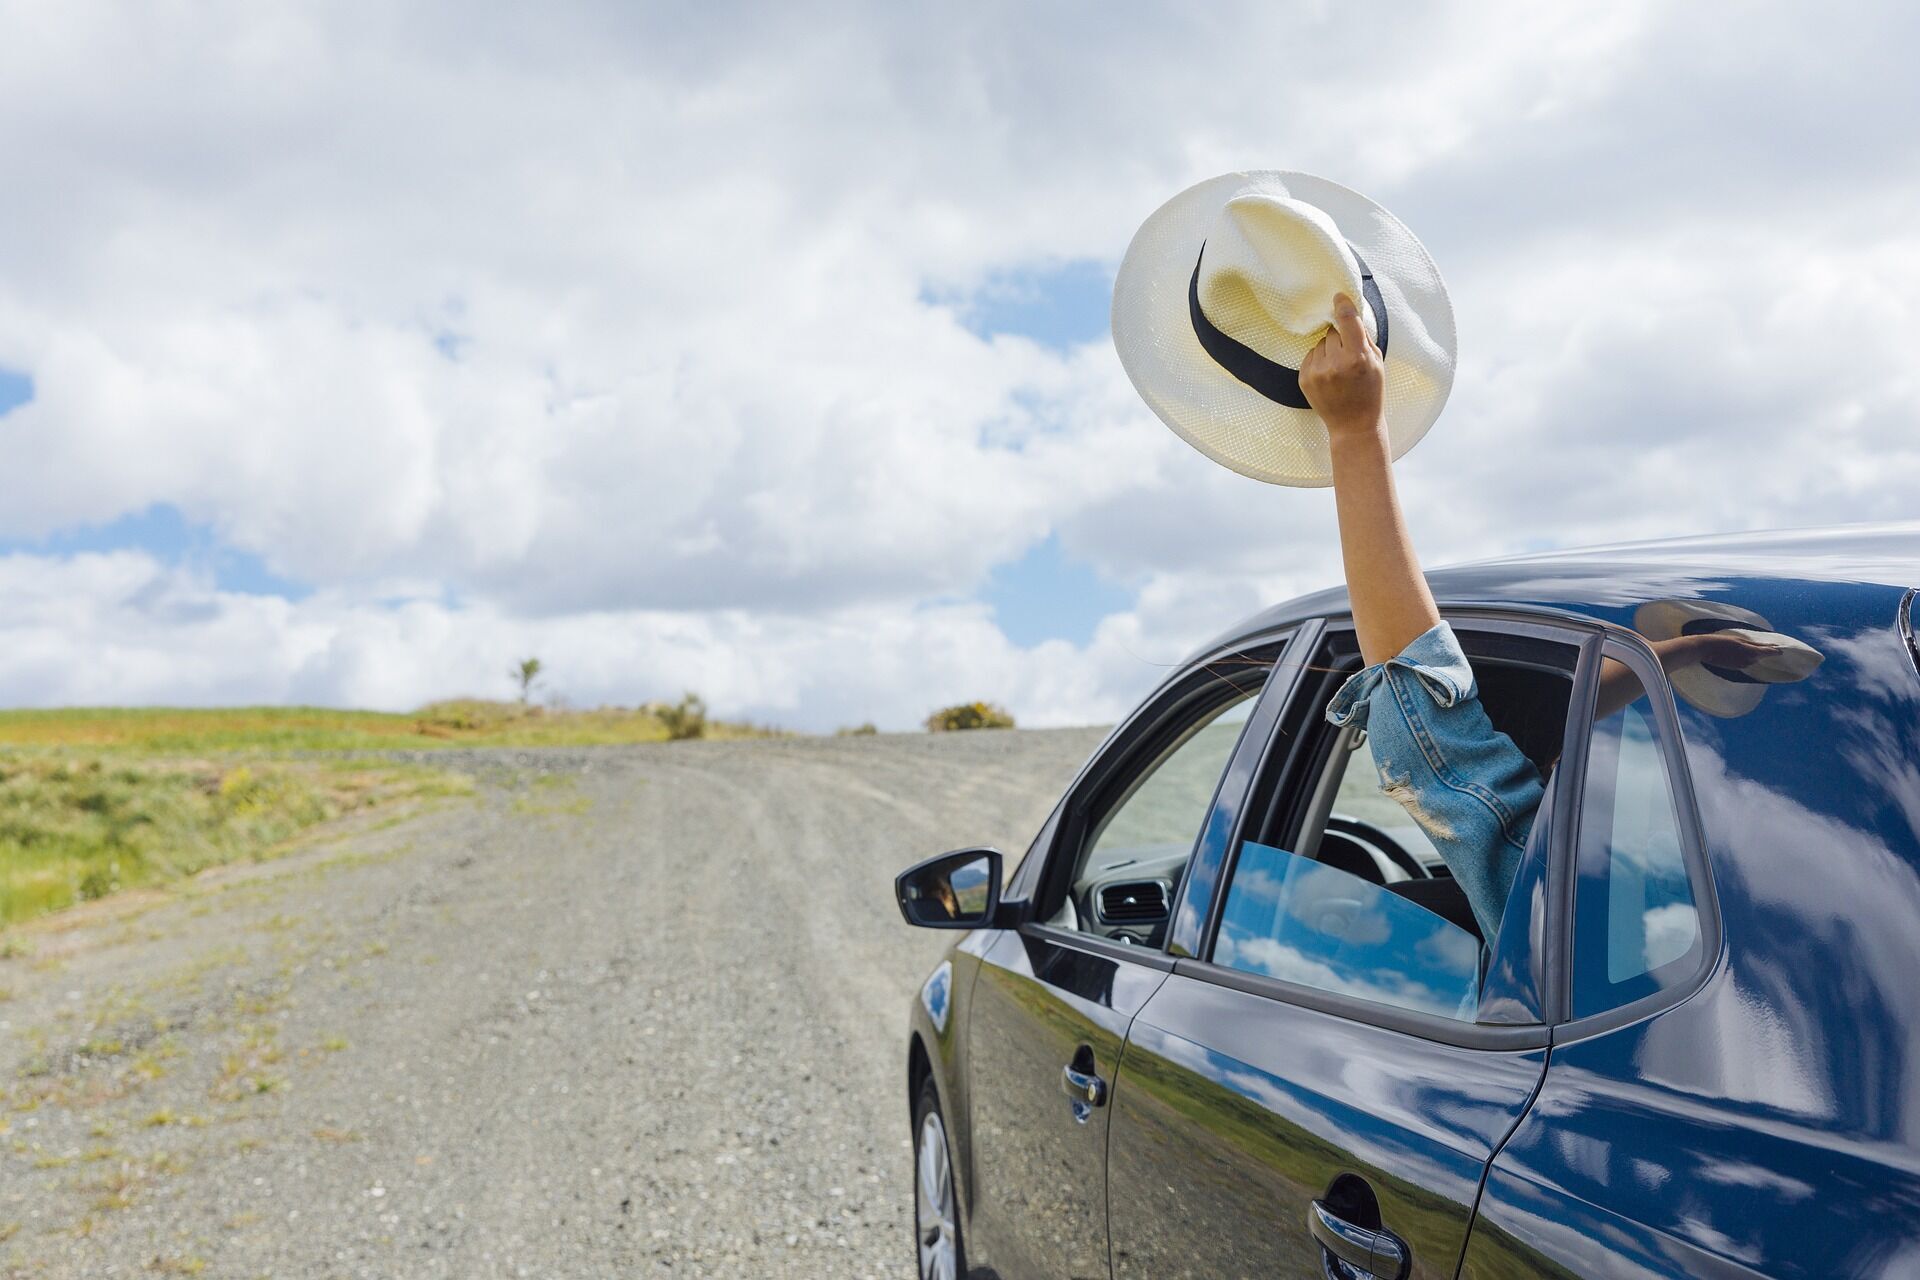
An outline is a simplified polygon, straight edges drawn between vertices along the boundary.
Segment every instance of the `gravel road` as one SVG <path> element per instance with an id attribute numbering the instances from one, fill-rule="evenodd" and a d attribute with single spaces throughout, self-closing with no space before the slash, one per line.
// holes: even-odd
<path id="1" fill-rule="evenodd" d="M 480 781 L 476 795 L 386 825 L 337 829 L 287 859 L 204 877 L 174 892 L 107 902 L 25 933 L 23 953 L 0 959 L 0 1273 L 9 1276 L 408 1277 L 909 1276 L 911 1187 L 901 1039 L 911 998 L 945 939 L 901 925 L 890 899 L 891 875 L 918 856 L 973 842 L 1021 850 L 1100 733 L 1024 731 L 434 755 Z"/>

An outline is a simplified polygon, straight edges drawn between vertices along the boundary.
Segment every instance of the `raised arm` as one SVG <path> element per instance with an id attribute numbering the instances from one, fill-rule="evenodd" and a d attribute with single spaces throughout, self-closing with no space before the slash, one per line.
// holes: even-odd
<path id="1" fill-rule="evenodd" d="M 1329 429 L 1339 531 L 1356 632 L 1364 663 L 1375 664 L 1391 658 L 1441 621 L 1409 537 L 1394 485 L 1384 412 L 1384 370 L 1381 356 L 1351 299 L 1342 293 L 1335 302 L 1336 326 L 1305 359 L 1300 370 L 1301 391 Z"/>

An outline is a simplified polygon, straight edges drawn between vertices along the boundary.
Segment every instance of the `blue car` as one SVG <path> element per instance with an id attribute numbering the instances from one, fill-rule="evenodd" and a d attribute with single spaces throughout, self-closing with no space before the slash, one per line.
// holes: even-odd
<path id="1" fill-rule="evenodd" d="M 1353 727 L 1328 722 L 1327 701 L 1360 661 L 1343 593 L 1311 595 L 1261 614 L 1199 652 L 1131 714 L 1088 761 L 1018 865 L 985 848 L 945 853 L 901 874 L 895 892 L 908 923 L 960 931 L 914 1005 L 905 1063 L 916 1159 L 916 1255 L 922 1277 L 1315 1277 L 1920 1276 L 1920 684 L 1912 587 L 1920 581 L 1920 525 L 1676 541 L 1528 557 L 1434 572 L 1431 586 L 1472 665 L 1486 713 L 1540 771 L 1546 790 L 1497 929 L 1488 937 L 1430 840 L 1432 819 L 1383 782 Z M 1678 636 L 1755 635 L 1776 658 L 1743 667 L 1675 658 Z M 1632 672 L 1627 696 L 1599 706 L 1600 671 L 1609 660 Z"/>

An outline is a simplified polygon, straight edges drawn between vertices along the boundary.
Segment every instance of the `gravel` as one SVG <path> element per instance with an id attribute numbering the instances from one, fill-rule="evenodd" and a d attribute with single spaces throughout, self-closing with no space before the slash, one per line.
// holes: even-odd
<path id="1" fill-rule="evenodd" d="M 478 779 L 477 795 L 388 824 L 339 830 L 284 860 L 207 875 L 174 892 L 107 901 L 25 933 L 27 953 L 0 960 L 0 1274 L 12 1276 L 382 1277 L 909 1276 L 911 1196 L 902 1036 L 911 999 L 948 938 L 902 926 L 891 901 L 891 875 L 931 851 L 981 842 L 1019 853 L 1100 733 L 1089 730 L 671 744 L 647 747 L 433 754 Z"/>

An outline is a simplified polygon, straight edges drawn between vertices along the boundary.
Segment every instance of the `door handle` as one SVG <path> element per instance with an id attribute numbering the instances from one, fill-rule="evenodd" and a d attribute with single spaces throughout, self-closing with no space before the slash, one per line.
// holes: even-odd
<path id="1" fill-rule="evenodd" d="M 1410 1268 L 1410 1253 L 1405 1243 L 1391 1232 L 1360 1227 L 1334 1214 L 1322 1201 L 1314 1200 L 1308 1208 L 1308 1224 L 1311 1235 L 1331 1255 L 1363 1276 L 1381 1280 L 1402 1280 Z"/>
<path id="2" fill-rule="evenodd" d="M 1063 1068 L 1062 1085 L 1063 1091 L 1072 1101 L 1072 1108 L 1075 1119 L 1083 1124 L 1088 1119 L 1093 1109 L 1104 1105 L 1107 1099 L 1107 1082 L 1092 1071 L 1079 1070 L 1072 1063 Z"/>

